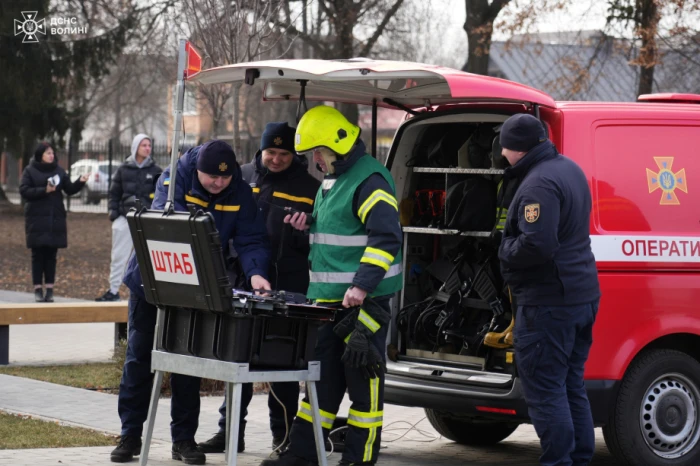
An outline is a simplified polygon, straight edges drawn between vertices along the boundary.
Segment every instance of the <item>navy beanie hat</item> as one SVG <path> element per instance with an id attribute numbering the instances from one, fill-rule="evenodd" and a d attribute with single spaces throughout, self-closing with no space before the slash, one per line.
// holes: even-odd
<path id="1" fill-rule="evenodd" d="M 504 148 L 516 151 L 524 152 L 528 152 L 537 145 L 547 140 L 544 127 L 540 121 L 534 116 L 527 114 L 516 114 L 507 119 L 502 126 L 500 134 L 500 145 Z"/>
<path id="2" fill-rule="evenodd" d="M 198 153 L 197 166 L 197 170 L 209 175 L 228 176 L 233 175 L 237 163 L 235 154 L 230 145 L 223 141 L 219 140 L 212 140 L 202 145 Z"/>
<path id="3" fill-rule="evenodd" d="M 273 122 L 267 124 L 261 138 L 260 151 L 271 148 L 286 150 L 293 154 L 297 154 L 294 147 L 295 129 L 291 127 L 285 122 Z"/>

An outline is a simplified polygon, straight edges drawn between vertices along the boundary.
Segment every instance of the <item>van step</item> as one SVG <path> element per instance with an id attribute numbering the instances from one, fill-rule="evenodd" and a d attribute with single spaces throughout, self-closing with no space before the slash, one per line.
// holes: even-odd
<path id="1" fill-rule="evenodd" d="M 416 227 L 404 226 L 402 232 L 407 233 L 433 234 L 442 235 L 455 235 L 460 234 L 459 230 L 449 229 L 442 229 L 422 227 Z M 491 235 L 491 231 L 467 231 L 465 232 L 461 232 L 461 236 L 466 236 L 487 237 Z"/>
<path id="2" fill-rule="evenodd" d="M 407 348 L 406 351 L 406 356 L 414 358 L 420 358 L 440 363 L 440 361 L 467 364 L 479 369 L 483 369 L 485 363 L 485 359 L 480 357 L 462 355 L 440 352 L 433 352 L 425 350 Z"/>
<path id="3" fill-rule="evenodd" d="M 495 175 L 504 174 L 504 169 L 482 169 L 460 168 L 447 168 L 425 167 L 413 167 L 412 169 L 414 173 L 432 173 L 455 174 L 479 174 L 484 175 L 488 174 Z"/>
<path id="4" fill-rule="evenodd" d="M 492 386 L 506 386 L 512 384 L 513 378 L 511 374 L 504 374 L 452 367 L 435 363 L 403 362 L 405 361 L 395 362 L 387 361 L 387 368 L 389 372 L 443 379 L 441 380 L 449 379 L 450 381 L 471 383 Z"/>

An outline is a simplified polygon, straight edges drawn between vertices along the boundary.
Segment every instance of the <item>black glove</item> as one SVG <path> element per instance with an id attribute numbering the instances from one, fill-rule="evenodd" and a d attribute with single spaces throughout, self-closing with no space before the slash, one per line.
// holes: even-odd
<path id="1" fill-rule="evenodd" d="M 355 328 L 358 314 L 360 310 L 356 309 L 336 324 L 333 328 L 334 333 L 343 340 L 347 338 Z"/>
<path id="2" fill-rule="evenodd" d="M 116 210 L 110 210 L 109 213 L 109 218 L 110 222 L 112 222 L 117 219 L 120 215 L 118 211 Z"/>
<path id="3" fill-rule="evenodd" d="M 361 369 L 366 380 L 367 379 L 375 378 L 380 377 L 382 372 L 386 373 L 387 371 L 386 365 L 382 356 L 379 351 L 374 345 L 370 344 L 370 351 L 368 355 L 368 364 Z"/>
<path id="4" fill-rule="evenodd" d="M 341 359 L 344 364 L 354 368 L 359 368 L 367 365 L 371 345 L 369 337 L 366 333 L 357 330 L 353 330 L 346 343 L 346 349 Z"/>

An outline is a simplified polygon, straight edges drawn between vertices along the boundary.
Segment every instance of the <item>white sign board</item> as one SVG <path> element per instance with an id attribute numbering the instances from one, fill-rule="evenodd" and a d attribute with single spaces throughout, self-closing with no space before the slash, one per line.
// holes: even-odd
<path id="1" fill-rule="evenodd" d="M 154 274 L 157 281 L 195 285 L 199 285 L 199 282 L 191 245 L 186 243 L 178 243 L 147 240 L 149 255 L 152 262 Z"/>

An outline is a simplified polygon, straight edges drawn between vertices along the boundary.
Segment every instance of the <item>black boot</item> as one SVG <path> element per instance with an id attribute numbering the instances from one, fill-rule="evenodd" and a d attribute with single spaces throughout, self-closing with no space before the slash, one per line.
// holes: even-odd
<path id="1" fill-rule="evenodd" d="M 112 462 L 123 463 L 132 461 L 135 456 L 139 456 L 142 444 L 141 438 L 136 436 L 125 436 L 120 439 L 118 446 L 111 452 L 110 458 Z"/>
<path id="2" fill-rule="evenodd" d="M 312 462 L 305 459 L 292 454 L 292 453 L 287 450 L 287 451 L 281 453 L 278 458 L 264 460 L 259 466 L 318 466 L 318 462 Z"/>
<path id="3" fill-rule="evenodd" d="M 53 293 L 53 288 L 47 288 L 44 300 L 46 302 L 54 302 Z"/>
<path id="4" fill-rule="evenodd" d="M 207 453 L 223 453 L 226 449 L 225 432 L 219 432 L 205 442 L 198 443 L 198 448 L 200 452 Z M 239 454 L 245 451 L 245 442 L 243 438 L 239 438 L 237 450 Z"/>
<path id="5" fill-rule="evenodd" d="M 43 292 L 42 288 L 35 288 L 34 295 L 35 293 L 35 302 L 45 302 L 44 299 Z"/>
<path id="6" fill-rule="evenodd" d="M 206 460 L 205 454 L 198 450 L 196 442 L 193 440 L 185 440 L 183 441 L 173 443 L 172 450 L 172 459 L 183 461 L 185 464 L 200 465 L 205 464 Z"/>

